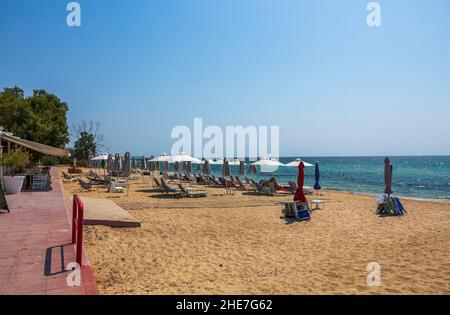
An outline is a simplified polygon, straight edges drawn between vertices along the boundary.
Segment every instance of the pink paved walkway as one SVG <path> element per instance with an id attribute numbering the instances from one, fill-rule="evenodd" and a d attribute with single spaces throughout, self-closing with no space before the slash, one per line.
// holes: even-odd
<path id="1" fill-rule="evenodd" d="M 67 287 L 66 279 L 70 272 L 65 271 L 68 264 L 75 261 L 75 250 L 74 245 L 70 245 L 71 241 L 71 227 L 70 223 L 71 210 L 66 207 L 59 171 L 55 168 L 51 168 L 52 190 L 47 192 L 26 192 L 6 197 L 12 213 L 0 213 L 0 294 L 99 294 L 92 269 L 89 265 L 81 270 L 81 287 Z"/>

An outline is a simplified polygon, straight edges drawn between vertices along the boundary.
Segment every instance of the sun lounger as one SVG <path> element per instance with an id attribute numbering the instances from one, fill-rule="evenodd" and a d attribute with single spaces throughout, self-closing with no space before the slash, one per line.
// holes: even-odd
<path id="1" fill-rule="evenodd" d="M 282 185 L 278 184 L 278 183 L 275 177 L 273 177 L 267 181 L 273 183 L 274 186 L 277 191 L 288 191 L 290 190 L 290 186 L 288 185 Z"/>
<path id="2" fill-rule="evenodd" d="M 237 182 L 233 176 L 230 176 L 230 180 L 228 182 L 228 186 L 238 189 L 244 188 Z"/>
<path id="3" fill-rule="evenodd" d="M 291 181 L 292 182 L 287 183 L 289 184 L 289 189 L 291 193 L 295 194 L 297 190 L 298 187 L 296 183 Z"/>
<path id="4" fill-rule="evenodd" d="M 80 185 L 80 190 L 92 191 L 93 189 L 92 184 L 88 183 L 83 180 L 79 178 L 78 181 Z"/>
<path id="5" fill-rule="evenodd" d="M 283 213 L 285 218 L 294 218 L 298 221 L 303 221 L 312 219 L 311 218 L 310 211 L 307 203 L 291 202 L 287 202 L 286 204 L 285 202 L 282 212 Z"/>
<path id="6" fill-rule="evenodd" d="M 295 194 L 296 190 L 297 192 L 298 187 L 296 183 L 294 182 L 289 182 L 289 191 L 294 194 Z M 303 189 L 303 193 L 306 195 L 310 195 L 314 193 L 314 190 L 310 187 L 305 187 L 304 185 Z"/>
<path id="7" fill-rule="evenodd" d="M 188 189 L 190 188 L 185 188 L 181 183 L 177 185 L 179 187 L 181 191 L 181 195 L 184 197 L 192 198 L 196 198 L 207 197 L 207 192 L 205 191 L 195 191 Z"/>
<path id="8" fill-rule="evenodd" d="M 62 170 L 63 180 L 68 181 L 76 181 L 77 179 L 63 171 Z"/>
<path id="9" fill-rule="evenodd" d="M 377 197 L 377 202 L 378 206 L 377 210 L 377 214 L 383 216 L 403 216 L 406 212 L 402 204 L 398 198 L 389 197 L 384 195 L 382 195 Z"/>
<path id="10" fill-rule="evenodd" d="M 285 190 L 280 191 L 276 189 L 274 183 L 270 181 L 268 181 L 267 184 L 267 186 L 270 190 L 273 195 L 289 195 L 293 194 L 289 191 L 283 191 Z"/>
<path id="11" fill-rule="evenodd" d="M 245 183 L 241 181 L 239 177 L 235 177 L 236 181 L 239 185 L 241 190 L 245 190 L 249 191 L 254 190 L 254 187 L 251 185 Z"/>
<path id="12" fill-rule="evenodd" d="M 273 194 L 270 188 L 269 187 L 265 187 L 258 183 L 252 180 L 253 185 L 256 187 L 257 191 L 259 194 L 268 195 L 272 196 Z"/>
<path id="13" fill-rule="evenodd" d="M 178 187 L 170 186 L 168 186 L 163 178 L 161 178 L 161 186 L 163 190 L 162 190 L 163 192 L 168 194 L 171 193 L 175 193 L 179 194 L 181 191 Z"/>
<path id="14" fill-rule="evenodd" d="M 124 187 L 118 186 L 116 186 L 114 181 L 111 181 L 108 188 L 108 193 L 123 193 L 125 191 Z"/>
<path id="15" fill-rule="evenodd" d="M 397 213 L 400 215 L 404 215 L 402 214 L 407 213 L 406 209 L 404 207 L 399 199 L 400 198 L 392 198 L 393 201 L 395 205 L 396 210 L 397 208 Z"/>
<path id="16" fill-rule="evenodd" d="M 153 183 L 153 188 L 158 191 L 163 191 L 163 187 L 162 186 L 158 180 L 157 178 L 153 178 L 154 184 Z"/>

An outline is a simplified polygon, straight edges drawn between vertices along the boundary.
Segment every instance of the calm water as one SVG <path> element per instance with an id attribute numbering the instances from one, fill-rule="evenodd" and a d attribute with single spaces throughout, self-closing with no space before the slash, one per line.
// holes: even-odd
<path id="1" fill-rule="evenodd" d="M 390 157 L 393 165 L 393 193 L 399 196 L 438 199 L 450 199 L 450 156 L 430 156 L 426 157 Z M 320 167 L 322 187 L 364 193 L 384 193 L 384 157 L 311 157 L 303 160 L 312 164 L 317 161 Z M 275 173 L 259 173 L 249 176 L 256 180 L 266 179 L 274 175 L 281 184 L 290 181 L 296 181 L 297 168 L 285 167 L 280 167 Z M 314 167 L 308 167 L 305 171 L 305 185 L 314 186 Z M 211 165 L 213 175 L 221 175 L 221 166 Z M 230 166 L 233 175 L 238 175 L 238 166 Z M 288 163 L 296 158 L 280 158 L 280 162 Z"/>

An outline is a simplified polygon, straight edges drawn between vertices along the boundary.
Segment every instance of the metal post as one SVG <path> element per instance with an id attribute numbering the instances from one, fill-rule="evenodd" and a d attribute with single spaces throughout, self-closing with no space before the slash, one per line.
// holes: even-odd
<path id="1" fill-rule="evenodd" d="M 73 207 L 72 212 L 73 210 L 72 217 L 72 244 L 74 244 L 76 243 L 77 229 L 77 219 L 78 209 L 78 205 L 74 195 L 73 202 Z"/>
<path id="2" fill-rule="evenodd" d="M 73 212 L 72 235 L 72 243 L 75 244 L 76 250 L 76 261 L 82 269 L 83 266 L 82 264 L 83 244 L 83 227 L 84 207 L 83 203 L 78 195 L 74 195 L 73 200 Z"/>
<path id="3" fill-rule="evenodd" d="M 76 260 L 80 267 L 83 267 L 82 262 L 82 256 L 83 236 L 83 227 L 84 207 L 81 201 L 78 205 L 78 228 L 77 235 L 76 256 Z"/>

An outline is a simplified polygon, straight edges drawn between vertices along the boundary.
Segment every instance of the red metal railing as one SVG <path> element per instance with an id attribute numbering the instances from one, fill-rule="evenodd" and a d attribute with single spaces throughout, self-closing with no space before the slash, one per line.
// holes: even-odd
<path id="1" fill-rule="evenodd" d="M 79 196 L 74 194 L 73 199 L 73 210 L 72 233 L 72 244 L 76 244 L 76 261 L 79 265 L 81 269 L 82 266 L 82 261 L 83 255 L 82 257 L 83 245 L 83 226 L 84 206 Z"/>

